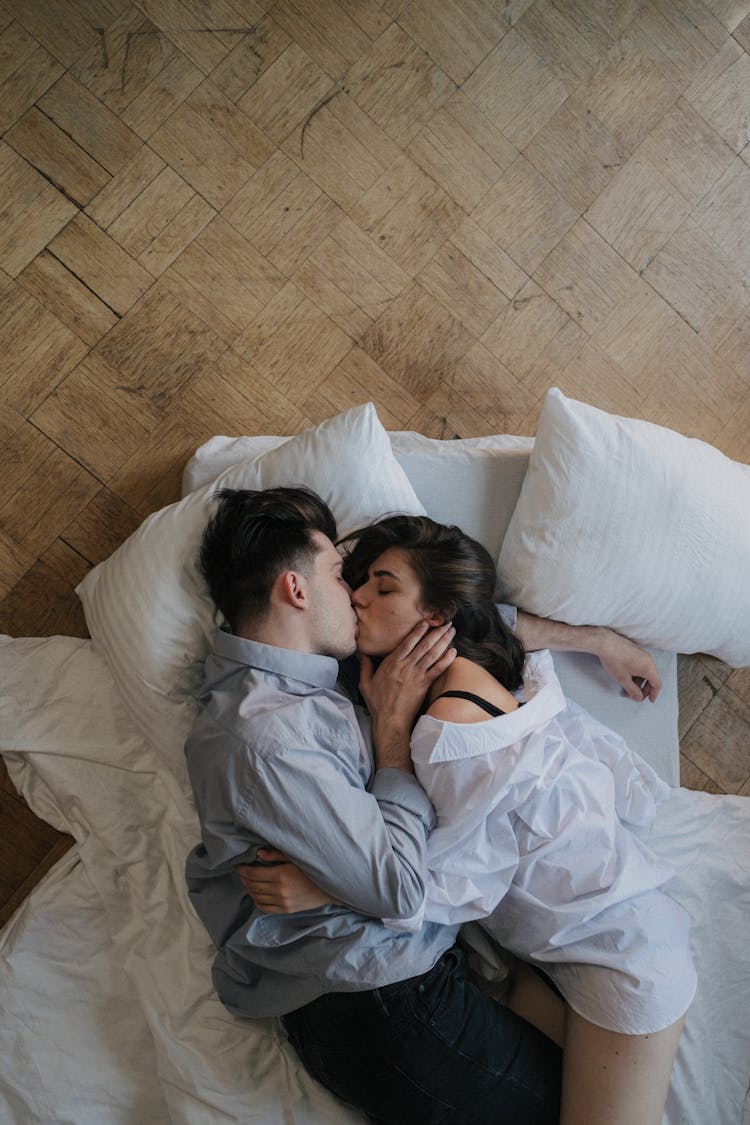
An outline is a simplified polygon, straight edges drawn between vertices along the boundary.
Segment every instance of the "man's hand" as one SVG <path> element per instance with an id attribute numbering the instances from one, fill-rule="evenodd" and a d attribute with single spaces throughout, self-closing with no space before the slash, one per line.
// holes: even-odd
<path id="1" fill-rule="evenodd" d="M 395 650 L 384 658 L 374 673 L 372 659 L 360 654 L 360 691 L 373 720 L 373 739 L 376 761 L 379 768 L 390 767 L 411 771 L 409 740 L 411 729 L 430 686 L 453 662 L 457 652 L 450 644 L 456 632 L 450 623 L 439 627 L 430 627 L 424 621 L 415 627 Z"/>
<path id="2" fill-rule="evenodd" d="M 634 642 L 610 629 L 603 628 L 596 652 L 605 670 L 620 684 L 627 695 L 635 701 L 655 701 L 661 689 L 662 683 L 652 656 Z"/>
<path id="3" fill-rule="evenodd" d="M 288 914 L 311 909 L 330 904 L 340 905 L 337 900 L 332 898 L 314 884 L 287 856 L 273 848 L 267 847 L 257 851 L 262 863 L 249 865 L 245 864 L 235 867 L 235 871 L 260 912 L 266 914 Z"/>

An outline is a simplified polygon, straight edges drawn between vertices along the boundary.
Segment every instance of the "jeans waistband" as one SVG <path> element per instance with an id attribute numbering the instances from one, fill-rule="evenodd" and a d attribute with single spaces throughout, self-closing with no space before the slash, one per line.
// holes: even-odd
<path id="1" fill-rule="evenodd" d="M 333 991 L 325 993 L 305 1005 L 282 1016 L 282 1020 L 286 1023 L 288 1016 L 292 1021 L 296 1014 L 313 1009 L 317 1006 L 335 1004 L 337 998 L 344 1004 L 356 1004 L 358 997 L 363 999 L 367 996 L 377 993 L 384 997 L 399 991 L 406 991 L 419 988 L 427 979 L 451 966 L 455 968 L 464 961 L 464 955 L 458 946 L 453 946 L 442 954 L 431 968 L 421 974 L 372 989 L 343 991 Z"/>
<path id="2" fill-rule="evenodd" d="M 459 966 L 464 959 L 464 954 L 457 946 L 453 946 L 442 954 L 431 968 L 422 973 L 410 978 L 380 987 L 377 991 L 382 994 L 387 995 L 389 991 L 417 986 L 426 981 L 429 977 L 442 971 L 447 968 Z"/>

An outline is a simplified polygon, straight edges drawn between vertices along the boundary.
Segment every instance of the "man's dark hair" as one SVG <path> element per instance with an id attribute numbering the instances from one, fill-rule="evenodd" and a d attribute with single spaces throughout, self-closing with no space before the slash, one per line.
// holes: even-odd
<path id="1" fill-rule="evenodd" d="M 334 517 L 325 502 L 311 490 L 301 487 L 277 487 L 261 491 L 224 489 L 213 495 L 220 503 L 204 530 L 199 561 L 200 570 L 207 583 L 212 599 L 235 633 L 242 624 L 260 621 L 268 611 L 273 584 L 283 571 L 294 568 L 309 576 L 318 549 L 310 533 L 317 530 L 335 542 L 337 532 Z"/>

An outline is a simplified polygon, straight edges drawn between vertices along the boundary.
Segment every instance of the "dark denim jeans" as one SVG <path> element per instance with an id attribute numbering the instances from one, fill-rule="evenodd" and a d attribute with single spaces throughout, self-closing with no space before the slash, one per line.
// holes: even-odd
<path id="1" fill-rule="evenodd" d="M 561 1052 L 557 1046 L 515 1014 L 478 990 L 467 978 L 464 954 L 457 947 L 445 954 L 428 973 L 397 984 L 365 992 L 327 994 L 283 1019 L 291 1041 L 307 1070 L 329 1090 L 382 1125 L 555 1125 L 559 1117 Z"/>

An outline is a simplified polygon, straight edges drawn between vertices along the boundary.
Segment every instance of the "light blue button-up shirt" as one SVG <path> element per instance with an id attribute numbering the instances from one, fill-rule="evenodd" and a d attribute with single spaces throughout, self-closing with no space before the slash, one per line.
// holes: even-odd
<path id="1" fill-rule="evenodd" d="M 414 777 L 397 769 L 374 770 L 370 750 L 360 731 L 353 705 L 337 690 L 338 664 L 332 658 L 272 647 L 218 631 L 214 650 L 206 662 L 200 714 L 186 744 L 187 764 L 202 828 L 202 840 L 188 858 L 186 870 L 190 899 L 217 947 L 212 978 L 221 1000 L 237 1015 L 255 1017 L 278 1015 L 300 1007 L 328 991 L 362 990 L 381 986 L 426 972 L 455 940 L 457 927 L 429 923 L 416 933 L 399 933 L 382 925 L 381 918 L 409 917 L 421 907 L 425 893 L 427 836 L 435 821 L 432 806 Z M 235 864 L 252 862 L 264 844 L 282 850 L 319 886 L 348 906 L 329 906 L 289 915 L 263 915 L 257 911 L 234 871 Z"/>

